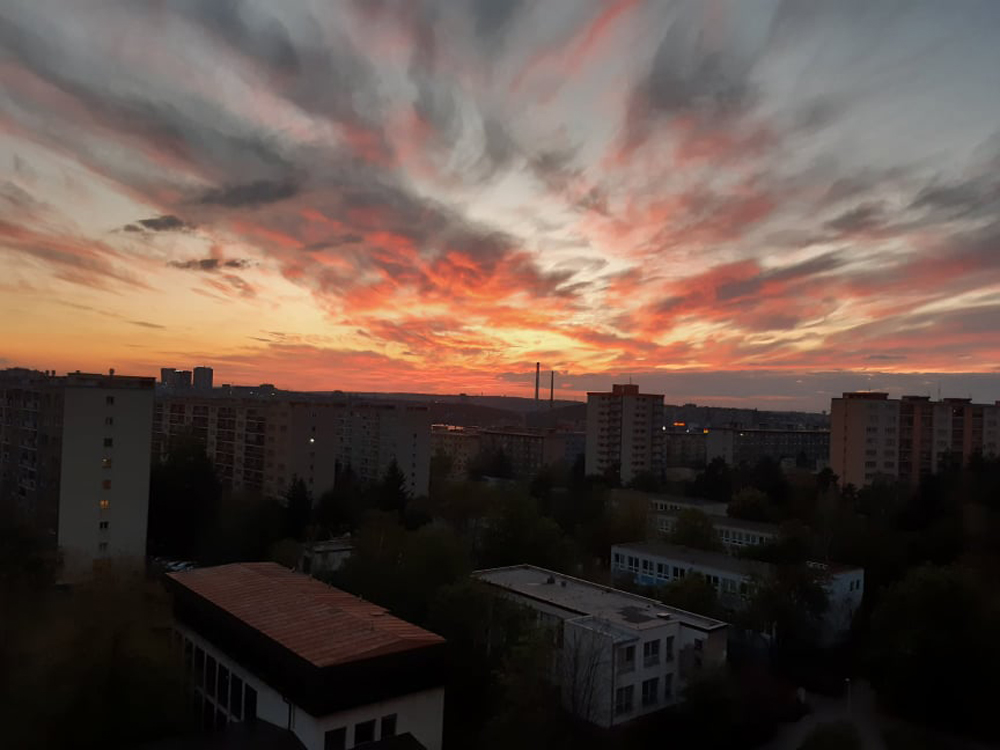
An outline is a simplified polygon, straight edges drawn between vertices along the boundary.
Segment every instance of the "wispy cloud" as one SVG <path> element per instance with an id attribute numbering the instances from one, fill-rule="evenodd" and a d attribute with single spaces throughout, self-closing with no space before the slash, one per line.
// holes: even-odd
<path id="1" fill-rule="evenodd" d="M 369 364 L 391 385 L 455 373 L 483 385 L 545 356 L 550 366 L 607 380 L 625 371 L 653 376 L 665 367 L 780 372 L 841 368 L 990 370 L 1000 362 L 1000 348 L 986 323 L 999 287 L 1000 140 L 987 124 L 1000 120 L 989 71 L 1000 66 L 995 40 L 1000 14 L 986 2 L 960 14 L 902 9 L 895 2 L 704 2 L 444 0 L 272 4 L 167 0 L 154 6 L 95 0 L 85 8 L 38 0 L 11 9 L 0 18 L 7 95 L 0 100 L 0 122 L 13 154 L 0 191 L 0 273 L 38 285 L 121 293 L 142 288 L 151 308 L 196 307 L 204 317 L 229 315 L 234 305 L 254 305 L 265 327 L 284 327 L 289 308 L 310 336 L 336 331 L 337 344 L 296 350 L 318 374 Z M 219 349 L 268 344 L 231 367 L 269 367 L 281 337 L 219 328 Z M 108 321 L 109 325 L 153 328 L 143 308 Z"/>

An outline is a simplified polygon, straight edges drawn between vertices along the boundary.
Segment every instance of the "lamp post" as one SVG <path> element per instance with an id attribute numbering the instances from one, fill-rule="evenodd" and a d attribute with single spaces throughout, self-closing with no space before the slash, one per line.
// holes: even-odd
<path id="1" fill-rule="evenodd" d="M 848 717 L 852 716 L 852 687 L 850 678 L 845 678 L 845 680 L 847 691 L 847 703 Z"/>

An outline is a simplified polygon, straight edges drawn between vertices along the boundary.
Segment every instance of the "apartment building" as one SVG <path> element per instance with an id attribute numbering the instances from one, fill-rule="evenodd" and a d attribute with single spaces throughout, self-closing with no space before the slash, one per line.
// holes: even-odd
<path id="1" fill-rule="evenodd" d="M 668 468 L 679 467 L 702 468 L 707 464 L 707 434 L 703 429 L 689 430 L 686 426 L 676 425 L 663 431 L 664 466 Z"/>
<path id="2" fill-rule="evenodd" d="M 965 464 L 973 455 L 1000 456 L 1000 401 L 993 405 L 972 403 L 971 399 L 949 398 L 936 402 L 925 396 L 906 396 L 891 400 L 885 392 L 844 393 L 831 402 L 831 431 L 830 466 L 843 485 L 865 486 L 880 477 L 917 484 L 922 477 L 938 472 L 951 463 Z"/>
<path id="3" fill-rule="evenodd" d="M 553 676 L 560 688 L 565 708 L 581 718 L 605 728 L 618 726 L 676 703 L 685 683 L 702 670 L 725 664 L 728 626 L 724 622 L 667 606 L 654 600 L 526 564 L 479 571 L 472 575 L 508 598 L 533 610 L 544 627 L 550 628 L 557 648 Z"/>
<path id="4" fill-rule="evenodd" d="M 439 452 L 452 458 L 452 467 L 449 477 L 452 481 L 461 481 L 468 477 L 470 467 L 481 454 L 502 452 L 509 462 L 514 476 L 518 478 L 530 478 L 538 474 L 543 468 L 565 461 L 570 467 L 582 451 L 583 437 L 581 433 L 559 431 L 552 429 L 494 429 L 445 425 L 433 425 L 431 433 L 431 451 L 433 456 Z"/>
<path id="5" fill-rule="evenodd" d="M 478 429 L 458 426 L 437 424 L 432 425 L 430 439 L 431 456 L 442 454 L 451 459 L 451 467 L 448 477 L 449 481 L 462 481 L 468 479 L 470 469 L 481 451 L 480 433 Z"/>
<path id="6" fill-rule="evenodd" d="M 714 587 L 722 604 L 733 610 L 743 608 L 747 598 L 759 584 L 773 577 L 777 571 L 775 565 L 723 553 L 700 550 L 659 542 L 636 542 L 612 546 L 611 568 L 613 574 L 647 586 L 664 585 L 691 575 L 701 575 Z M 843 637 L 849 629 L 855 613 L 860 606 L 864 591 L 864 572 L 862 568 L 819 563 L 809 563 L 822 573 L 823 585 L 830 602 L 822 623 L 824 641 L 831 642 Z"/>
<path id="7" fill-rule="evenodd" d="M 357 404 L 346 401 L 300 400 L 271 397 L 232 397 L 221 395 L 167 395 L 157 400 L 154 419 L 153 453 L 158 460 L 166 457 L 172 437 L 189 434 L 204 444 L 222 481 L 233 489 L 261 492 L 270 497 L 283 497 L 294 477 L 303 479 L 314 498 L 333 487 L 337 468 L 349 466 L 361 480 L 379 481 L 394 459 L 406 478 L 407 489 L 412 497 L 426 494 L 429 477 L 430 445 L 430 422 L 427 408 L 386 404 Z"/>
<path id="8" fill-rule="evenodd" d="M 729 466 L 754 466 L 763 459 L 771 459 L 777 463 L 816 470 L 822 469 L 828 464 L 830 455 L 830 432 L 826 430 L 800 430 L 725 428 L 711 428 L 706 435 L 706 458 L 708 462 L 721 457 Z"/>
<path id="9" fill-rule="evenodd" d="M 274 563 L 240 563 L 168 574 L 167 583 L 173 595 L 176 637 L 194 703 L 207 729 L 221 729 L 230 725 L 260 721 L 291 731 L 307 750 L 345 750 L 409 733 L 427 750 L 441 750 L 446 673 L 446 644 L 441 637 L 395 617 L 382 608 Z"/>
<path id="10" fill-rule="evenodd" d="M 774 524 L 706 514 L 719 540 L 730 554 L 737 554 L 744 548 L 768 543 L 778 538 L 780 528 Z M 658 536 L 671 534 L 676 528 L 679 512 L 674 511 L 650 513 L 651 530 Z"/>
<path id="11" fill-rule="evenodd" d="M 62 552 L 63 577 L 68 580 L 88 573 L 94 564 L 112 558 L 145 560 L 154 378 L 74 373 L 59 378 L 52 373 L 17 369 L 0 372 L 0 501 L 4 509 L 49 533 Z"/>
<path id="12" fill-rule="evenodd" d="M 663 394 L 640 394 L 638 384 L 614 384 L 611 392 L 589 392 L 587 401 L 586 474 L 593 475 L 617 472 L 622 482 L 627 483 L 643 473 L 659 474 L 662 470 L 663 452 Z"/>

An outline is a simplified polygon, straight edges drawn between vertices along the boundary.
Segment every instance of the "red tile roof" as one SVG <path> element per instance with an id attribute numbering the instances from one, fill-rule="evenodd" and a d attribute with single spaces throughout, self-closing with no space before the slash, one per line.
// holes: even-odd
<path id="1" fill-rule="evenodd" d="M 390 615 L 386 609 L 329 586 L 308 576 L 291 571 L 275 563 L 238 563 L 168 574 L 175 582 L 234 616 L 317 667 L 325 667 L 445 642 L 442 637 Z"/>

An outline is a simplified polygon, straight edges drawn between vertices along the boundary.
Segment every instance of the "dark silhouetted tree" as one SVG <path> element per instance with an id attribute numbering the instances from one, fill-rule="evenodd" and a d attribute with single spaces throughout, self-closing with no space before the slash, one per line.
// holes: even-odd
<path id="1" fill-rule="evenodd" d="M 301 477 L 294 476 L 285 495 L 286 505 L 286 532 L 287 536 L 300 541 L 304 538 L 305 530 L 309 523 L 312 512 L 312 498 L 305 482 Z"/>
<path id="2" fill-rule="evenodd" d="M 683 509 L 677 515 L 674 528 L 667 536 L 668 542 L 696 549 L 715 551 L 722 551 L 724 547 L 716 532 L 711 519 L 704 513 L 696 509 Z"/>
<path id="3" fill-rule="evenodd" d="M 204 446 L 194 436 L 183 434 L 172 440 L 167 459 L 151 467 L 148 524 L 148 546 L 151 554 L 188 558 L 196 557 L 204 542 L 204 536 L 216 518 L 222 490 L 212 462 L 206 454 Z"/>
<path id="4" fill-rule="evenodd" d="M 387 467 L 380 481 L 376 490 L 377 507 L 384 512 L 393 512 L 402 513 L 409 499 L 406 477 L 394 458 Z"/>

